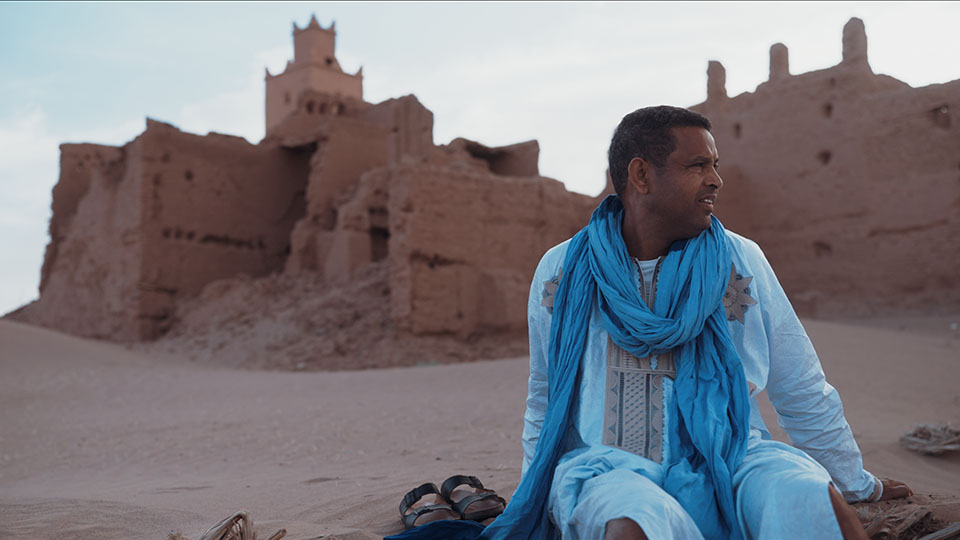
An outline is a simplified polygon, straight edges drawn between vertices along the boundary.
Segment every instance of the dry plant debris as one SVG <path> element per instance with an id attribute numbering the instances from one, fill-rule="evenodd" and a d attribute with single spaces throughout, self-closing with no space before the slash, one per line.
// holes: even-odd
<path id="1" fill-rule="evenodd" d="M 939 455 L 947 452 L 960 450 L 960 430 L 954 429 L 947 425 L 923 424 L 915 426 L 914 430 L 900 438 L 900 442 L 903 447 L 909 450 L 928 455 Z"/>
<path id="2" fill-rule="evenodd" d="M 257 536 L 253 526 L 253 522 L 246 511 L 241 510 L 226 518 L 203 533 L 197 540 L 257 540 Z M 287 531 L 284 529 L 279 529 L 265 540 L 279 540 L 285 536 Z M 175 533 L 168 535 L 167 540 L 188 540 L 178 531 Z"/>

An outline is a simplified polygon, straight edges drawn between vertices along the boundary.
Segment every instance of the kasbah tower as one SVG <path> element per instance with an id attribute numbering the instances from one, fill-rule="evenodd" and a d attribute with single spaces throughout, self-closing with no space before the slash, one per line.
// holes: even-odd
<path id="1" fill-rule="evenodd" d="M 568 192 L 559 181 L 539 176 L 537 141 L 493 148 L 459 137 L 445 146 L 433 143 L 433 114 L 412 95 L 373 104 L 363 101 L 362 73 L 344 73 L 335 56 L 335 26 L 323 29 L 313 17 L 305 28 L 293 27 L 294 57 L 279 75 L 266 74 L 266 137 L 255 146 L 238 137 L 215 133 L 199 136 L 148 118 L 145 131 L 122 147 L 87 144 L 61 144 L 61 174 L 53 193 L 53 211 L 38 300 L 11 314 L 14 318 L 79 335 L 121 341 L 155 340 L 177 323 L 179 309 L 214 282 L 242 274 L 251 277 L 316 275 L 328 288 L 347 287 L 370 267 L 384 268 L 388 324 L 398 336 L 444 336 L 458 340 L 523 334 L 531 275 L 542 253 L 582 228 L 599 199 Z M 753 92 L 727 96 L 723 65 L 709 62 L 706 101 L 692 107 L 712 118 L 725 183 L 717 213 L 728 227 L 759 242 L 801 315 L 827 317 L 920 313 L 955 313 L 960 307 L 960 117 L 960 80 L 916 88 L 870 69 L 864 23 L 856 18 L 846 24 L 842 38 L 843 60 L 836 66 L 796 75 L 789 72 L 787 47 L 777 43 L 770 48 L 770 77 Z"/>
<path id="2" fill-rule="evenodd" d="M 363 97 L 362 84 L 363 79 L 362 68 L 354 75 L 343 72 L 335 55 L 335 42 L 336 36 L 335 23 L 325 29 L 321 27 L 314 16 L 306 27 L 302 29 L 293 24 L 294 60 L 288 61 L 284 73 L 274 76 L 267 71 L 265 81 L 266 91 L 265 108 L 266 130 L 268 134 L 284 119 L 297 109 L 296 97 L 305 89 L 341 96 L 346 99 L 362 101 Z M 322 103 L 317 105 L 319 114 L 324 114 L 327 110 L 321 110 L 326 104 Z"/>

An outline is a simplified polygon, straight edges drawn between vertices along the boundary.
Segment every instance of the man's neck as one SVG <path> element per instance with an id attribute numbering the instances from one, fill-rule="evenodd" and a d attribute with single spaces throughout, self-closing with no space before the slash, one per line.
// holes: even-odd
<path id="1" fill-rule="evenodd" d="M 622 227 L 622 236 L 629 255 L 640 260 L 651 260 L 665 255 L 673 241 L 665 235 L 657 224 L 629 212 L 625 212 Z"/>

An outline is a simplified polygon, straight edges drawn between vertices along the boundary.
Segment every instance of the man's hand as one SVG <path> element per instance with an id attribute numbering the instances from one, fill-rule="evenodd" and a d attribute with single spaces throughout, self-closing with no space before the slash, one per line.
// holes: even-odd
<path id="1" fill-rule="evenodd" d="M 891 479 L 885 478 L 881 480 L 883 488 L 882 495 L 880 500 L 887 500 L 908 497 L 914 494 L 911 488 L 904 483 Z"/>

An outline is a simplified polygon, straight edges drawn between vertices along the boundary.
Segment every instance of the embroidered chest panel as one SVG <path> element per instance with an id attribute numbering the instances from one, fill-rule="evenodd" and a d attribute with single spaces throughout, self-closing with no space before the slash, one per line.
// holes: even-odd
<path id="1" fill-rule="evenodd" d="M 745 314 L 749 307 L 758 303 L 751 295 L 750 285 L 753 279 L 753 276 L 744 276 L 737 272 L 735 265 L 732 265 L 728 285 L 722 300 L 729 321 L 737 321 L 742 324 L 745 324 Z"/>
<path id="2" fill-rule="evenodd" d="M 660 463 L 663 457 L 663 432 L 665 427 L 663 410 L 664 378 L 675 379 L 676 371 L 672 353 L 646 358 L 637 358 L 621 348 L 608 338 L 604 418 L 603 444 L 619 448 Z"/>

